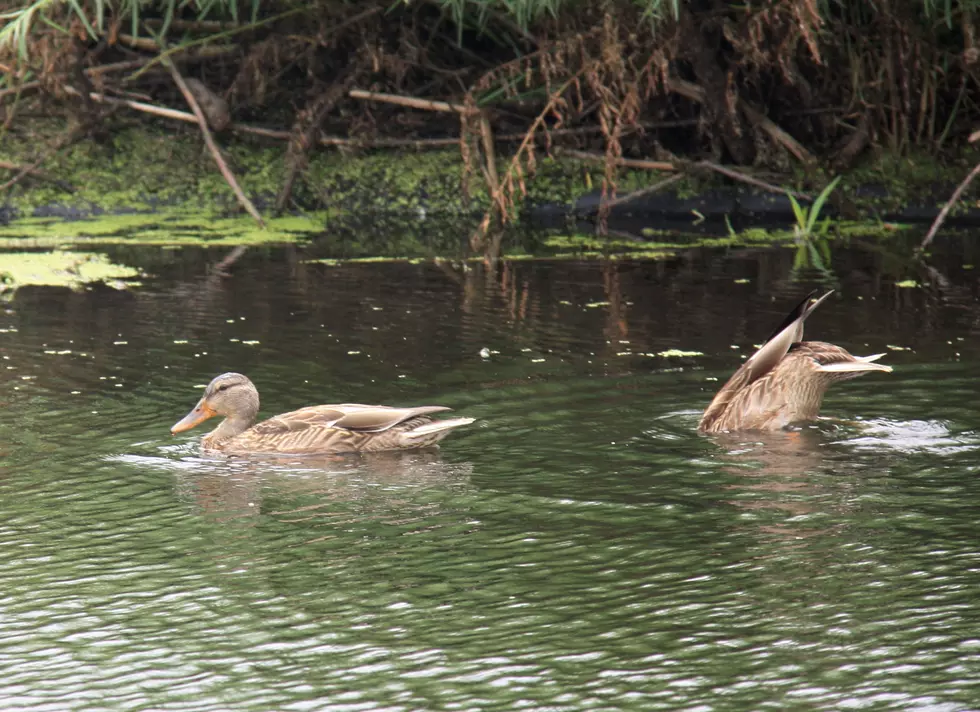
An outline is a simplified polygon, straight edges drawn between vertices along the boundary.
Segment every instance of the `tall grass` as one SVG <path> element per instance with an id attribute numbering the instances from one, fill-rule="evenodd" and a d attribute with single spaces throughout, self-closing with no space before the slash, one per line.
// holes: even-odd
<path id="1" fill-rule="evenodd" d="M 162 33 L 165 34 L 175 16 L 179 14 L 186 18 L 188 11 L 195 20 L 216 19 L 240 21 L 239 0 L 130 0 L 33 0 L 16 9 L 0 13 L 0 50 L 15 47 L 19 56 L 26 60 L 29 50 L 28 36 L 40 26 L 68 35 L 68 28 L 73 18 L 78 20 L 92 39 L 97 40 L 107 32 L 109 23 L 120 19 L 132 36 L 139 36 L 142 19 L 147 16 L 162 20 Z M 251 22 L 256 21 L 262 0 L 246 0 Z"/>

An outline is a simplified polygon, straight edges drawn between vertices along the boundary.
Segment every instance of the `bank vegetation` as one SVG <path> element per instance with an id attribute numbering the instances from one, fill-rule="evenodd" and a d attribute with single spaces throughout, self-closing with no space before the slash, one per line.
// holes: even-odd
<path id="1" fill-rule="evenodd" d="M 721 0 L 249 0 L 14 0 L 0 16 L 0 117 L 4 130 L 36 142 L 33 161 L 3 164 L 2 192 L 22 180 L 59 180 L 44 173 L 45 160 L 77 141 L 102 141 L 117 123 L 150 118 L 197 124 L 218 167 L 246 210 L 262 220 L 222 156 L 221 144 L 239 133 L 281 143 L 284 166 L 274 208 L 289 210 L 305 177 L 304 168 L 312 152 L 457 146 L 465 168 L 461 191 L 474 176 L 486 184 L 492 203 L 471 242 L 479 249 L 496 226 L 512 216 L 543 157 L 564 155 L 602 164 L 605 206 L 616 200 L 617 178 L 624 167 L 674 173 L 709 172 L 779 190 L 790 181 L 816 193 L 833 178 L 883 154 L 939 161 L 965 156 L 973 130 L 980 125 L 980 48 L 977 43 L 977 0 L 765 0 L 732 4 Z M 37 116 L 63 118 L 61 135 L 32 135 Z"/>

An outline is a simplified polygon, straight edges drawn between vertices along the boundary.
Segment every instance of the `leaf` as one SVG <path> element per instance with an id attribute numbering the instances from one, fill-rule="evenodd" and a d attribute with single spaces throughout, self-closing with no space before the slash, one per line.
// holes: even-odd
<path id="1" fill-rule="evenodd" d="M 810 209 L 809 221 L 807 225 L 807 233 L 811 232 L 826 201 L 841 179 L 841 176 L 837 176 L 823 189 L 813 203 Z"/>
<path id="2" fill-rule="evenodd" d="M 806 211 L 801 207 L 799 203 L 793 195 L 787 192 L 787 196 L 791 204 L 794 213 L 798 228 L 804 229 L 806 224 Z"/>

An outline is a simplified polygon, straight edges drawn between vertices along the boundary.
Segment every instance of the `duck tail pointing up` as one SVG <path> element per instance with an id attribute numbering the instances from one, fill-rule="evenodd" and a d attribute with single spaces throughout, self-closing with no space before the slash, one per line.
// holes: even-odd
<path id="1" fill-rule="evenodd" d="M 851 373 L 875 371 L 892 372 L 892 367 L 883 364 L 873 363 L 886 354 L 881 353 L 863 357 L 855 356 L 853 361 L 846 361 L 823 364 L 817 364 L 817 371 L 836 373 Z"/>
<path id="2" fill-rule="evenodd" d="M 468 418 L 464 417 L 430 422 L 406 432 L 402 433 L 403 438 L 410 441 L 426 438 L 431 438 L 433 442 L 437 442 L 445 437 L 452 430 L 456 428 L 468 425 L 475 421 L 475 418 Z"/>

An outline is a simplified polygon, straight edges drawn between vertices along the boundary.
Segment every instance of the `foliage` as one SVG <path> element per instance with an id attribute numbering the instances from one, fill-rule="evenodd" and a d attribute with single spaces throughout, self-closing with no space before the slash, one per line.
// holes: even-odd
<path id="1" fill-rule="evenodd" d="M 483 245 L 494 228 L 514 216 L 544 158 L 559 155 L 555 148 L 586 149 L 602 158 L 596 184 L 607 197 L 621 191 L 623 159 L 706 157 L 736 165 L 776 167 L 827 165 L 839 173 L 858 165 L 874 146 L 884 145 L 896 155 L 932 154 L 963 146 L 980 117 L 980 49 L 976 41 L 978 0 L 859 0 L 849 3 L 820 0 L 772 0 L 762 3 L 682 3 L 676 0 L 376 0 L 375 4 L 340 0 L 13 0 L 0 15 L 0 121 L 9 129 L 21 113 L 57 116 L 94 134 L 105 130 L 106 102 L 114 100 L 120 117 L 135 107 L 118 108 L 126 97 L 170 111 L 187 103 L 162 67 L 164 57 L 227 104 L 233 121 L 278 126 L 291 144 L 287 175 L 295 175 L 319 140 L 351 151 L 398 140 L 453 140 L 466 166 L 459 183 L 465 203 L 472 184 L 492 206 L 472 244 Z M 807 209 L 795 204 L 800 235 L 819 233 L 824 196 Z M 412 108 L 349 95 L 350 87 L 415 100 Z M 449 111 L 426 111 L 425 101 L 451 102 Z M 296 191 L 317 192 L 317 185 L 307 173 Z"/>
<path id="2" fill-rule="evenodd" d="M 817 228 L 817 222 L 826 201 L 842 178 L 838 176 L 833 179 L 821 192 L 810 206 L 801 206 L 797 200 L 791 192 L 787 192 L 787 196 L 791 204 L 796 221 L 794 232 L 797 237 L 805 239 L 816 236 L 825 236 L 829 229 L 829 217 Z"/>
<path id="3" fill-rule="evenodd" d="M 218 18 L 239 22 L 238 0 L 191 0 L 187 3 L 176 0 L 158 0 L 149 3 L 141 0 L 90 0 L 34 0 L 17 9 L 0 14 L 4 24 L 0 32 L 0 48 L 15 46 L 22 61 L 28 58 L 28 37 L 37 22 L 68 37 L 72 35 L 70 25 L 74 21 L 80 25 L 91 40 L 96 41 L 110 32 L 113 23 L 120 27 L 126 27 L 134 37 L 139 37 L 143 19 L 149 17 L 162 20 L 159 33 L 167 34 L 176 15 L 188 13 L 197 21 Z M 250 0 L 250 21 L 254 23 L 258 15 L 261 0 Z"/>

